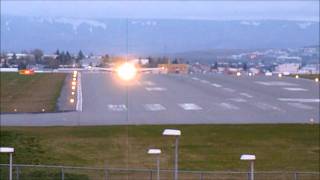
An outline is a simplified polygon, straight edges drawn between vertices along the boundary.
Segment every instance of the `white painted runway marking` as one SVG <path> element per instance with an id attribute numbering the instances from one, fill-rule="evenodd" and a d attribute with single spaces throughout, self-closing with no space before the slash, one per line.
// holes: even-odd
<path id="1" fill-rule="evenodd" d="M 279 101 L 294 102 L 309 103 L 319 103 L 320 101 L 320 99 L 310 99 L 296 98 L 278 98 Z"/>
<path id="2" fill-rule="evenodd" d="M 77 85 L 77 99 L 76 110 L 80 112 L 82 112 L 82 108 L 83 110 L 82 106 L 83 102 L 82 91 L 81 76 L 81 73 L 78 73 L 78 77 L 77 82 L 78 80 Z"/>
<path id="3" fill-rule="evenodd" d="M 213 83 L 210 85 L 218 88 L 222 87 L 222 85 L 214 83 Z"/>
<path id="4" fill-rule="evenodd" d="M 186 111 L 191 110 L 199 110 L 203 109 L 199 106 L 195 104 L 191 103 L 186 103 L 182 104 L 179 104 L 179 106 L 185 110 L 188 110 Z"/>
<path id="5" fill-rule="evenodd" d="M 166 110 L 166 108 L 160 104 L 145 104 L 144 107 L 147 111 L 161 111 Z"/>
<path id="6" fill-rule="evenodd" d="M 119 112 L 124 111 L 128 110 L 127 109 L 126 105 L 122 104 L 109 104 L 108 106 L 108 110 L 113 111 Z"/>
<path id="7" fill-rule="evenodd" d="M 241 95 L 248 98 L 253 98 L 253 96 L 247 93 L 240 93 L 240 95 Z"/>
<path id="8" fill-rule="evenodd" d="M 204 83 L 205 84 L 209 84 L 210 82 L 206 80 L 201 80 L 200 82 Z"/>
<path id="9" fill-rule="evenodd" d="M 194 80 L 201 80 L 199 78 L 195 77 L 191 78 Z"/>
<path id="10" fill-rule="evenodd" d="M 230 98 L 229 100 L 236 102 L 247 102 L 247 100 L 246 99 L 238 98 Z"/>
<path id="11" fill-rule="evenodd" d="M 240 108 L 239 107 L 229 103 L 221 103 L 218 105 L 226 109 L 235 110 L 239 110 Z"/>
<path id="12" fill-rule="evenodd" d="M 166 88 L 158 87 L 146 87 L 145 89 L 148 91 L 166 91 L 167 89 Z"/>
<path id="13" fill-rule="evenodd" d="M 280 111 L 284 111 L 276 106 L 265 103 L 259 102 L 256 103 L 253 104 L 260 109 L 265 110 L 271 110 Z"/>
<path id="14" fill-rule="evenodd" d="M 255 81 L 255 83 L 267 86 L 298 86 L 298 84 L 291 83 L 287 82 L 279 81 L 267 81 L 269 82 L 263 81 Z"/>
<path id="15" fill-rule="evenodd" d="M 310 110 L 314 108 L 311 106 L 299 103 L 286 103 L 289 105 L 296 108 L 308 110 Z"/>
<path id="16" fill-rule="evenodd" d="M 151 86 L 153 86 L 157 84 L 151 81 L 144 81 L 140 82 L 144 85 Z"/>
<path id="17" fill-rule="evenodd" d="M 287 88 L 282 88 L 289 91 L 309 91 L 307 89 L 301 88 L 295 88 L 285 87 Z"/>
<path id="18" fill-rule="evenodd" d="M 223 88 L 225 91 L 230 92 L 235 92 L 235 90 L 231 88 Z"/>

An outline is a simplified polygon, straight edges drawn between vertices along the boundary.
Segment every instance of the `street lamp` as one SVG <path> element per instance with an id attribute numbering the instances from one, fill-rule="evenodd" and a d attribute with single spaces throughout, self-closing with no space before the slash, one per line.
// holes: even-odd
<path id="1" fill-rule="evenodd" d="M 161 152 L 161 150 L 159 149 L 149 149 L 148 152 L 148 154 L 153 155 L 157 155 L 157 180 L 160 180 L 160 157 L 159 159 Z"/>
<path id="2" fill-rule="evenodd" d="M 0 153 L 9 153 L 9 180 L 12 180 L 12 153 L 14 153 L 14 148 L 10 147 L 0 147 Z"/>
<path id="3" fill-rule="evenodd" d="M 175 138 L 175 160 L 174 164 L 175 162 L 174 175 L 174 180 L 178 180 L 178 150 L 179 136 L 181 135 L 181 131 L 180 130 L 170 129 L 166 129 L 163 131 L 163 135 L 166 136 L 174 136 Z"/>
<path id="4" fill-rule="evenodd" d="M 243 154 L 242 156 L 241 154 L 240 160 L 249 161 L 250 163 L 250 178 L 251 176 L 250 180 L 254 180 L 254 162 L 256 158 L 256 157 L 255 155 Z"/>

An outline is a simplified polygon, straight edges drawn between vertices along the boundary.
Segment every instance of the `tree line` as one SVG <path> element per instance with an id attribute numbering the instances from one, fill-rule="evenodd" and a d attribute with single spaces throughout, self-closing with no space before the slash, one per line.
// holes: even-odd
<path id="1" fill-rule="evenodd" d="M 72 65 L 77 66 L 77 67 L 81 66 L 81 60 L 85 58 L 85 57 L 84 53 L 80 50 L 76 55 L 72 55 L 69 51 L 64 51 L 56 50 L 54 54 L 50 56 L 44 55 L 43 51 L 40 49 L 35 49 L 29 52 L 25 51 L 20 52 L 25 55 L 24 56 L 18 57 L 16 53 L 13 53 L 9 58 L 8 55 L 9 54 L 1 53 L 1 57 L 4 61 L 2 67 L 10 67 L 10 65 L 18 65 L 18 69 L 23 69 L 27 67 L 28 65 L 32 65 L 39 64 L 49 68 L 57 68 L 61 65 L 65 66 Z"/>

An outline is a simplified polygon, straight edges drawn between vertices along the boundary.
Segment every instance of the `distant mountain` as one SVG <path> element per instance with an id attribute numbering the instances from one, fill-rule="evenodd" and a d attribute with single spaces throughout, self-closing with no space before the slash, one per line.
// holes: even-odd
<path id="1" fill-rule="evenodd" d="M 258 21 L 220 21 L 198 20 L 165 20 L 143 19 L 132 19 L 128 20 L 122 19 L 86 19 L 64 18 L 39 18 L 7 16 L 1 15 L 1 51 L 14 51 L 29 50 L 35 48 L 40 48 L 48 52 L 53 52 L 57 49 L 68 50 L 72 52 L 77 52 L 80 48 L 86 52 L 119 54 L 126 53 L 126 44 L 128 35 L 128 49 L 130 54 L 144 55 L 176 53 L 180 52 L 197 51 L 212 49 L 239 49 L 284 48 L 291 48 L 307 46 L 311 44 L 319 44 L 319 22 L 295 21 L 264 20 Z"/>

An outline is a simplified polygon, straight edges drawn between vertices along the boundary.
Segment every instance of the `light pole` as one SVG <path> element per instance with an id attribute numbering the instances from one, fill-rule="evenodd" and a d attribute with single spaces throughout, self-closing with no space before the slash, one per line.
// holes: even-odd
<path id="1" fill-rule="evenodd" d="M 242 156 L 241 154 L 240 160 L 249 161 L 250 163 L 250 180 L 254 180 L 254 162 L 256 158 L 256 157 L 255 155 L 243 154 Z"/>
<path id="2" fill-rule="evenodd" d="M 175 138 L 175 153 L 174 170 L 174 180 L 178 180 L 178 150 L 179 140 L 179 136 L 181 136 L 181 132 L 180 130 L 170 129 L 166 129 L 163 131 L 163 135 L 166 136 L 174 136 Z"/>
<path id="3" fill-rule="evenodd" d="M 157 180 L 160 180 L 160 158 L 161 150 L 159 149 L 149 149 L 148 152 L 148 154 L 153 155 L 157 155 Z"/>
<path id="4" fill-rule="evenodd" d="M 12 155 L 14 152 L 14 148 L 10 147 L 0 147 L 0 153 L 9 153 L 9 180 L 12 180 Z"/>

